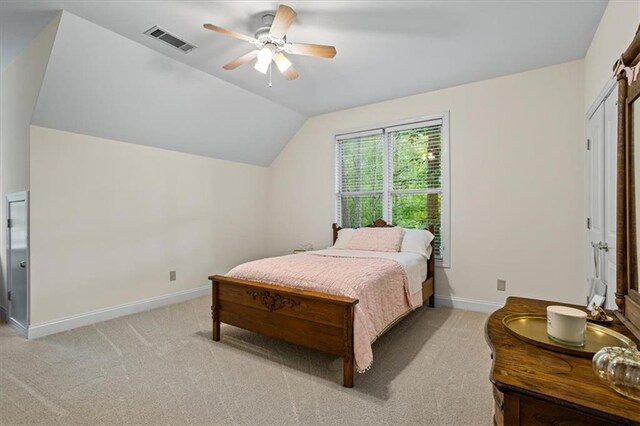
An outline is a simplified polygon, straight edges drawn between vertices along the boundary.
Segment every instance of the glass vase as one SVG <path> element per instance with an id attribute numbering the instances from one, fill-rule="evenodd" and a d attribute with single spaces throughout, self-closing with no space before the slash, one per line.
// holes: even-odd
<path id="1" fill-rule="evenodd" d="M 628 349 L 617 347 L 604 347 L 593 356 L 592 363 L 593 369 L 598 377 L 619 393 L 633 399 L 640 401 L 640 352 L 635 349 Z"/>

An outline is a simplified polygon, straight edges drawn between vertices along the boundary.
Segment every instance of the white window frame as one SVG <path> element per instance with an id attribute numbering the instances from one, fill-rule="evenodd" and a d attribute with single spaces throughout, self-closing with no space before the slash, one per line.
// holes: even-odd
<path id="1" fill-rule="evenodd" d="M 450 153 L 449 110 L 441 113 L 364 127 L 342 131 L 333 134 L 334 152 L 334 210 L 335 220 L 340 226 L 342 219 L 340 209 L 340 184 L 341 176 L 339 142 L 347 136 L 351 137 L 359 135 L 364 135 L 382 131 L 385 142 L 384 169 L 389 172 L 389 149 L 388 130 L 394 131 L 398 126 L 406 126 L 426 124 L 430 121 L 440 120 L 442 123 L 441 144 L 442 178 L 442 213 L 441 217 L 442 229 L 441 237 L 442 247 L 441 259 L 436 258 L 436 267 L 451 268 L 451 237 L 450 202 Z M 388 172 L 386 172 L 383 184 L 383 220 L 392 222 L 391 204 L 388 199 L 392 193 L 424 193 L 437 192 L 428 189 L 412 190 L 392 190 Z"/>

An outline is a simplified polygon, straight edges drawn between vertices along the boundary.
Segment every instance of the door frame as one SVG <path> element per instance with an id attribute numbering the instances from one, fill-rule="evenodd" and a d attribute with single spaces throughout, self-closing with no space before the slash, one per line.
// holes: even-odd
<path id="1" fill-rule="evenodd" d="M 596 251 L 600 262 L 602 259 L 601 252 L 593 248 L 590 243 L 594 237 L 593 232 L 599 235 L 595 242 L 604 240 L 605 228 L 607 224 L 605 219 L 606 211 L 606 191 L 605 184 L 606 180 L 605 159 L 606 147 L 603 135 L 604 129 L 602 125 L 604 121 L 604 106 L 601 102 L 595 109 L 593 114 L 586 119 L 585 171 L 585 219 L 584 223 L 585 235 L 585 295 L 585 307 L 588 303 L 591 284 L 590 280 L 593 276 L 594 251 Z M 598 135 L 592 133 L 592 127 L 600 130 Z M 601 265 L 600 270 L 600 279 L 605 280 Z M 600 203 L 595 203 L 595 199 L 600 199 Z M 594 126 L 590 125 L 595 118 Z M 602 112 L 596 117 L 598 111 Z M 601 179 L 596 179 L 599 175 Z"/>
<path id="2" fill-rule="evenodd" d="M 585 146 L 583 164 L 585 165 L 584 172 L 584 189 L 585 199 L 583 225 L 584 223 L 584 238 L 585 260 L 585 265 L 584 265 L 586 293 L 588 299 L 589 285 L 588 281 L 589 266 L 589 262 L 593 262 L 593 249 L 590 245 L 589 240 L 589 228 L 587 228 L 587 221 L 590 216 L 589 205 L 590 197 L 589 184 L 589 153 Z M 592 117 L 600 106 L 604 104 L 605 100 L 617 89 L 617 80 L 613 74 L 605 83 L 603 87 L 594 100 L 586 113 L 584 130 L 585 140 L 585 145 L 588 143 L 589 135 L 589 122 Z M 605 308 L 612 306 L 607 298 Z M 607 279 L 607 296 L 610 284 Z M 586 300 L 587 305 L 589 300 Z M 614 142 L 617 144 L 617 140 Z"/>
<path id="3" fill-rule="evenodd" d="M 21 324 L 13 319 L 11 313 L 11 302 L 7 299 L 7 322 L 22 335 L 28 338 L 28 329 L 30 322 L 30 222 L 29 195 L 29 191 L 21 191 L 6 195 L 5 206 L 6 219 L 10 220 L 10 203 L 24 201 L 25 205 L 27 226 L 27 241 L 26 256 L 27 260 L 26 277 L 26 292 L 27 296 L 26 317 L 26 324 Z M 11 233 L 7 222 L 5 225 L 7 230 L 6 235 L 7 269 L 6 274 L 7 292 L 12 290 L 11 271 Z"/>

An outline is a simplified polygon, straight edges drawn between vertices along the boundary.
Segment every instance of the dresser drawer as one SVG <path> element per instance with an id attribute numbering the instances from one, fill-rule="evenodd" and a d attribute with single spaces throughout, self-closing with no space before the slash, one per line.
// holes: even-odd
<path id="1" fill-rule="evenodd" d="M 504 394 L 501 392 L 494 386 L 493 388 L 494 404 L 493 421 L 494 425 L 505 425 L 504 418 L 504 413 L 503 409 L 504 399 Z"/>
<path id="2" fill-rule="evenodd" d="M 529 426 L 548 425 L 560 426 L 564 425 L 571 426 L 578 424 L 583 425 L 613 425 L 618 424 L 602 418 L 536 398 L 514 393 L 503 393 L 494 386 L 493 390 L 494 400 L 494 424 L 499 426 L 502 425 L 525 425 Z"/>

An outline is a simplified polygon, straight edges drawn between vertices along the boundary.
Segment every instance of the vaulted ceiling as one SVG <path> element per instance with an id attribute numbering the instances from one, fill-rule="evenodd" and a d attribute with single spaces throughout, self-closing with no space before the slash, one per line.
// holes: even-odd
<path id="1" fill-rule="evenodd" d="M 63 14 L 33 119 L 33 124 L 145 145 L 259 165 L 269 165 L 309 116 L 523 71 L 583 58 L 606 6 L 605 0 L 507 1 L 286 1 L 299 15 L 287 34 L 289 41 L 335 45 L 339 54 L 332 60 L 298 56 L 290 56 L 301 77 L 289 82 L 274 72 L 273 88 L 268 87 L 267 79 L 248 63 L 234 71 L 224 71 L 221 66 L 253 49 L 250 44 L 203 29 L 206 22 L 250 35 L 260 26 L 262 14 L 276 10 L 278 1 L 238 1 L 4 0 L 0 2 L 0 70 L 5 68 L 61 9 L 70 12 Z M 187 55 L 142 33 L 156 25 L 198 47 Z"/>
<path id="2" fill-rule="evenodd" d="M 162 1 L 4 0 L 0 23 L 12 27 L 14 35 L 7 39 L 12 45 L 16 45 L 16 29 L 25 34 L 53 10 L 64 9 L 166 55 L 308 116 L 457 85 L 583 58 L 606 6 L 606 0 L 429 1 L 286 1 L 299 15 L 287 34 L 290 41 L 336 45 L 339 54 L 332 60 L 293 56 L 292 61 L 300 74 L 299 80 L 288 81 L 274 75 L 274 87 L 269 88 L 265 76 L 258 73 L 248 64 L 234 71 L 224 71 L 221 66 L 252 49 L 248 43 L 202 29 L 202 24 L 210 23 L 251 35 L 260 27 L 262 13 L 275 11 L 279 1 Z M 142 33 L 156 24 L 199 47 L 186 55 L 147 36 Z M 3 64 L 15 53 L 16 48 L 2 48 Z"/>
<path id="3" fill-rule="evenodd" d="M 268 166 L 305 121 L 305 116 L 264 98 L 179 62 L 67 12 L 63 12 L 33 115 L 32 124 L 57 129 L 182 152 L 264 166 Z"/>

